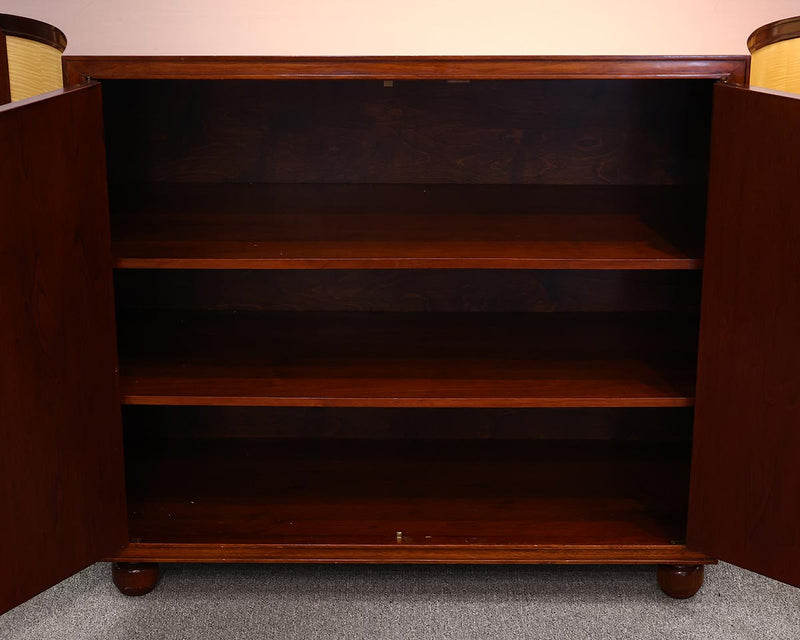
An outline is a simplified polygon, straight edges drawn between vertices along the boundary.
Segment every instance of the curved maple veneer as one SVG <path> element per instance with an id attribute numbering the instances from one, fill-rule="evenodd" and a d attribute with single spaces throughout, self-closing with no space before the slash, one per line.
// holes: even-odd
<path id="1" fill-rule="evenodd" d="M 800 93 L 800 15 L 770 23 L 759 28 L 749 36 L 747 43 L 752 56 L 751 69 L 751 85 L 760 87 L 789 92 Z"/>
<path id="2" fill-rule="evenodd" d="M 0 14 L 0 104 L 23 99 L 61 88 L 63 84 L 61 62 L 61 56 L 67 44 L 67 39 L 63 32 L 54 26 L 38 20 L 9 14 Z"/>

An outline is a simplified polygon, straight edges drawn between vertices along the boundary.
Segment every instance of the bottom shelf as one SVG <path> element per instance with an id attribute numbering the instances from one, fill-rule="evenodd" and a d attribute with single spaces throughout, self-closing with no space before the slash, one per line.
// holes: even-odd
<path id="1" fill-rule="evenodd" d="M 684 547 L 689 451 L 686 443 L 552 441 L 326 440 L 245 438 L 211 439 L 129 439 L 127 464 L 131 545 L 114 559 L 131 561 L 420 562 L 705 562 L 711 560 Z"/>

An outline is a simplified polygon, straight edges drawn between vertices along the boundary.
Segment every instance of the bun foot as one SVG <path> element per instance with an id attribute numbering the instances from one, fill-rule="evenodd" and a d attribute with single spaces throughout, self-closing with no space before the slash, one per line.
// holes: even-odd
<path id="1" fill-rule="evenodd" d="M 159 574 L 158 563 L 112 563 L 112 580 L 121 593 L 128 596 L 139 596 L 144 595 L 152 591 L 158 582 Z"/>
<path id="2" fill-rule="evenodd" d="M 696 594 L 702 586 L 704 579 L 704 565 L 659 565 L 657 572 L 657 580 L 660 587 L 665 594 L 676 599 L 685 599 L 690 598 Z"/>

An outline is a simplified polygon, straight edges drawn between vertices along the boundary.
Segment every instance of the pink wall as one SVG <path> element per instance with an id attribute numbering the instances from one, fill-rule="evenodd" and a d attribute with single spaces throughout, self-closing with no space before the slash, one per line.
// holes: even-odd
<path id="1" fill-rule="evenodd" d="M 672 0 L 665 2 L 642 0 L 377 0 L 1 0 L 0 11 L 42 19 L 60 27 L 69 36 L 68 54 L 303 55 L 350 55 L 629 54 L 746 54 L 746 37 L 755 28 L 769 21 L 800 14 L 800 0 Z"/>

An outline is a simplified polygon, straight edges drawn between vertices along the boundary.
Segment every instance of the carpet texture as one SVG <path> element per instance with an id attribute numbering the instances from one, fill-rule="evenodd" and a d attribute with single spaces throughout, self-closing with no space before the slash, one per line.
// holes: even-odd
<path id="1" fill-rule="evenodd" d="M 724 564 L 707 568 L 705 586 L 693 600 L 675 601 L 660 594 L 652 567 L 422 566 L 162 565 L 162 579 L 155 592 L 140 598 L 125 598 L 111 585 L 109 565 L 98 563 L 0 618 L 0 637 L 4 640 L 76 640 L 265 638 L 296 639 L 404 639 L 481 640 L 525 638 L 571 640 L 616 638 L 734 640 L 798 640 L 800 636 L 800 590 Z"/>

